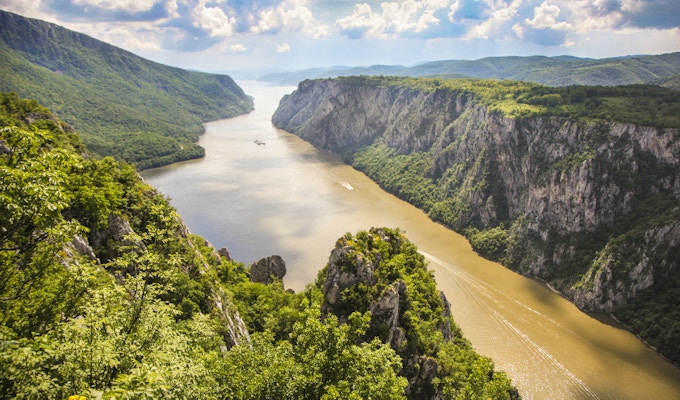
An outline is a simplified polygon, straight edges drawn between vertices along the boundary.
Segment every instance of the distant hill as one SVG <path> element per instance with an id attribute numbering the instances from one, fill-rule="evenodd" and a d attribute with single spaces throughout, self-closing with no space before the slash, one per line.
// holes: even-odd
<path id="1" fill-rule="evenodd" d="M 533 82 L 551 86 L 586 85 L 597 85 L 608 86 L 647 83 L 659 85 L 677 89 L 677 75 L 673 81 L 670 77 L 680 74 L 680 52 L 660 55 L 647 55 L 600 59 L 581 58 L 569 56 L 546 57 L 542 56 L 518 57 L 492 57 L 475 60 L 445 60 L 428 62 L 409 67 L 380 65 L 367 67 L 315 69 L 264 75 L 259 80 L 290 84 L 295 84 L 302 80 L 354 75 L 383 75 L 455 78 L 462 77 L 492 79 L 509 79 Z"/>
<path id="2" fill-rule="evenodd" d="M 111 155 L 136 164 L 138 168 L 147 168 L 202 156 L 205 151 L 195 143 L 203 131 L 202 122 L 237 116 L 253 109 L 253 102 L 229 76 L 187 71 L 146 60 L 131 53 L 93 38 L 50 23 L 0 11 L 0 91 L 15 92 L 23 97 L 34 98 L 49 107 L 63 119 L 78 130 L 89 150 L 100 155 Z"/>

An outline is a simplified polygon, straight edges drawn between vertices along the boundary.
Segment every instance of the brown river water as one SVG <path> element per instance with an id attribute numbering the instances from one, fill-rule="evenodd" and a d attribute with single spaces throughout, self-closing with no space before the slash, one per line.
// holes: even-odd
<path id="1" fill-rule="evenodd" d="M 280 98 L 295 89 L 252 82 L 239 82 L 245 91 L 255 98 L 255 111 L 245 116 L 209 123 L 199 143 L 207 149 L 205 158 L 142 172 L 144 179 L 169 197 L 191 231 L 206 238 L 218 248 L 227 246 L 233 259 L 249 264 L 267 255 L 278 254 L 286 261 L 288 273 L 284 279 L 286 287 L 301 290 L 315 279 L 318 270 L 324 266 L 337 238 L 346 233 L 380 226 L 399 227 L 425 256 L 440 288 L 451 302 L 453 317 L 478 352 L 494 359 L 497 369 L 507 372 L 525 399 L 680 399 L 680 368 L 665 361 L 631 334 L 605 316 L 590 316 L 540 282 L 523 277 L 499 265 L 477 256 L 463 237 L 431 221 L 423 212 L 387 193 L 361 173 L 344 164 L 338 156 L 315 148 L 297 137 L 274 128 L 269 120 Z"/>

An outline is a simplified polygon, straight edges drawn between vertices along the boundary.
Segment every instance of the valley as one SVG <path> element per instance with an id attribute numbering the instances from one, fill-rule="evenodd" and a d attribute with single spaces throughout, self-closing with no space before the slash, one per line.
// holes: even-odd
<path id="1" fill-rule="evenodd" d="M 524 398 L 640 398 L 652 393 L 671 398 L 680 394 L 680 371 L 619 326 L 605 317 L 597 318 L 584 313 L 540 282 L 529 279 L 476 255 L 465 238 L 430 220 L 425 213 L 385 192 L 363 174 L 344 164 L 339 156 L 315 148 L 295 136 L 272 128 L 269 119 L 281 96 L 292 91 L 293 87 L 271 87 L 265 84 L 243 82 L 246 92 L 254 95 L 256 108 L 253 114 L 208 124 L 200 142 L 207 150 L 205 159 L 142 172 L 145 179 L 168 195 L 192 230 L 202 234 L 218 247 L 226 245 L 234 258 L 250 263 L 268 254 L 280 254 L 286 261 L 288 272 L 284 280 L 285 285 L 298 291 L 314 279 L 319 269 L 327 263 L 331 242 L 344 233 L 373 226 L 400 227 L 425 256 L 440 288 L 451 302 L 453 316 L 477 350 L 495 361 L 497 368 L 508 373 Z M 257 137 L 267 145 L 258 147 L 252 142 Z"/>

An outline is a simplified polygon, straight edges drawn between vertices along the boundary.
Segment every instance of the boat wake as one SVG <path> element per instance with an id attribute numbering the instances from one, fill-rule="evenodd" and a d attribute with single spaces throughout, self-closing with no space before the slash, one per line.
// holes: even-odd
<path id="1" fill-rule="evenodd" d="M 514 299 L 509 299 L 507 295 L 500 293 L 497 289 L 453 264 L 449 263 L 423 251 L 418 251 L 429 261 L 437 264 L 444 268 L 448 276 L 461 291 L 490 316 L 494 320 L 507 328 L 507 332 L 519 339 L 534 356 L 537 365 L 542 364 L 546 367 L 550 365 L 564 376 L 565 380 L 571 383 L 571 387 L 578 393 L 579 398 L 598 399 L 599 396 L 552 355 L 537 343 L 527 334 L 502 315 L 501 311 L 509 311 L 497 299 L 498 294 L 502 295 L 516 304 L 535 315 L 563 329 L 558 323 L 532 308 Z M 566 330 L 569 333 L 575 335 L 572 331 Z M 497 292 L 495 297 L 492 292 Z"/>
<path id="2" fill-rule="evenodd" d="M 346 180 L 343 179 L 334 174 L 327 172 L 327 174 L 332 180 L 346 188 L 348 190 L 354 190 L 353 186 Z"/>

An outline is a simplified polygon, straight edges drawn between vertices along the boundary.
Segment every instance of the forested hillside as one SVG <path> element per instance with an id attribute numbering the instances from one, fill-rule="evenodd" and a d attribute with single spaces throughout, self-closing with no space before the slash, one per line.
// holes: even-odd
<path id="1" fill-rule="evenodd" d="M 388 190 L 427 212 L 430 217 L 466 235 L 476 252 L 526 275 L 544 279 L 585 310 L 612 313 L 672 361 L 680 362 L 680 92 L 654 86 L 636 85 L 618 87 L 590 86 L 549 87 L 516 81 L 454 80 L 384 77 L 347 77 L 302 82 L 296 91 L 284 97 L 272 119 L 276 126 L 298 135 L 318 147 L 338 152 L 349 163 Z"/>
<path id="2" fill-rule="evenodd" d="M 314 79 L 358 75 L 390 75 L 395 76 L 455 78 L 512 79 L 552 86 L 587 85 L 601 85 L 606 86 L 640 84 L 652 84 L 679 90 L 677 78 L 680 73 L 680 52 L 658 55 L 646 55 L 600 59 L 590 59 L 564 56 L 560 57 L 533 56 L 527 57 L 491 57 L 475 60 L 444 60 L 427 62 L 408 67 L 395 65 L 378 65 L 367 67 L 336 67 L 324 69 L 313 69 L 290 72 L 274 73 L 262 76 L 260 80 L 294 85 L 306 79 Z"/>
<path id="3" fill-rule="evenodd" d="M 417 249 L 398 230 L 383 228 L 342 236 L 316 281 L 299 294 L 286 291 L 280 279 L 268 284 L 253 282 L 249 267 L 230 258 L 197 235 L 191 234 L 165 198 L 141 180 L 132 166 L 107 158 L 83 156 L 81 140 L 70 127 L 33 100 L 22 100 L 15 94 L 3 92 L 0 96 L 0 398 L 61 399 L 82 395 L 87 398 L 250 399 L 415 399 L 442 396 L 465 399 L 510 399 L 519 397 L 505 374 L 494 370 L 492 361 L 476 354 L 450 317 L 449 307 Z"/>
<path id="4" fill-rule="evenodd" d="M 253 102 L 229 76 L 192 72 L 151 62 L 85 35 L 42 21 L 26 18 L 0 10 L 0 91 L 14 92 L 23 97 L 36 99 L 55 112 L 77 130 L 90 151 L 102 156 L 110 155 L 135 164 L 140 169 L 168 164 L 177 161 L 201 157 L 205 151 L 195 143 L 203 130 L 203 122 L 236 116 L 251 111 Z"/>

